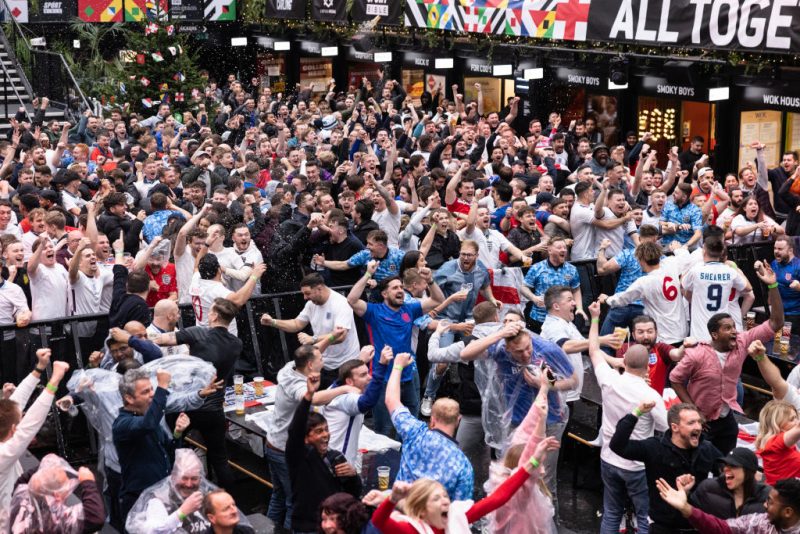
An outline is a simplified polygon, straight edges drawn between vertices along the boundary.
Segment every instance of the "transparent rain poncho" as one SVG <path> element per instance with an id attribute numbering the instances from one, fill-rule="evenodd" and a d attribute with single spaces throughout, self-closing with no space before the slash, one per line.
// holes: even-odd
<path id="1" fill-rule="evenodd" d="M 80 405 L 87 419 L 98 434 L 102 453 L 98 457 L 103 460 L 103 464 L 117 472 L 121 471 L 116 450 L 113 445 L 112 426 L 123 404 L 119 389 L 119 382 L 121 375 L 116 372 L 102 369 L 87 369 L 74 372 L 67 385 L 70 394 L 81 398 L 84 402 Z M 213 365 L 194 356 L 173 356 L 155 360 L 141 367 L 149 371 L 154 389 L 157 385 L 156 374 L 157 369 L 164 369 L 170 372 L 172 376 L 169 388 L 170 394 L 167 399 L 166 411 L 173 413 L 196 409 L 203 405 L 203 399 L 198 396 L 198 391 L 208 385 L 217 372 Z"/>
<path id="2" fill-rule="evenodd" d="M 491 514 L 489 522 L 489 531 L 495 534 L 556 534 L 557 530 L 553 520 L 554 508 L 551 499 L 542 491 L 541 475 L 542 468 L 532 473 L 530 477 L 506 504 Z M 524 448 L 519 458 L 516 469 L 523 469 L 538 445 L 545 438 L 546 407 L 543 414 L 533 405 L 524 420 L 512 435 L 508 447 L 523 444 Z M 484 485 L 485 493 L 490 494 L 509 477 L 513 474 L 513 470 L 509 469 L 501 461 L 490 464 L 489 478 Z M 548 454 L 559 454 L 556 450 Z"/>
<path id="3" fill-rule="evenodd" d="M 77 472 L 62 458 L 54 454 L 48 454 L 42 460 L 37 470 L 31 477 L 27 484 L 20 484 L 15 490 L 11 501 L 10 518 L 10 533 L 15 534 L 31 534 L 36 533 L 59 534 L 79 534 L 83 532 L 84 522 L 84 508 L 80 500 L 73 504 L 67 504 L 67 500 L 79 484 Z"/>
<path id="4" fill-rule="evenodd" d="M 186 498 L 196 491 L 205 495 L 218 488 L 206 479 L 202 463 L 192 449 L 177 449 L 173 469 L 169 476 L 143 491 L 129 513 L 125 527 L 129 534 L 154 534 L 191 533 L 202 532 L 211 526 L 203 512 L 202 508 L 191 514 L 182 522 L 173 515 Z M 249 522 L 243 513 L 239 511 L 240 525 L 250 527 Z M 189 477 L 199 477 L 199 482 L 186 482 Z M 187 487 L 182 496 L 180 488 L 183 484 Z"/>
<path id="5" fill-rule="evenodd" d="M 503 387 L 503 378 L 498 366 L 493 360 L 485 358 L 474 361 L 475 368 L 474 379 L 481 396 L 482 404 L 482 423 L 485 435 L 485 442 L 493 448 L 503 451 L 508 447 L 510 437 L 513 431 L 512 424 L 512 408 L 520 393 L 515 390 L 508 399 Z M 485 323 L 474 329 L 473 336 L 477 338 L 485 337 L 503 326 L 499 323 Z M 534 349 L 532 355 L 532 372 L 538 373 L 538 367 L 544 356 L 539 354 L 534 343 Z M 566 369 L 552 368 L 553 373 L 560 379 L 569 377 Z M 562 392 L 556 392 L 560 399 L 558 405 L 562 407 L 566 407 L 565 397 Z M 535 335 L 531 334 L 533 340 Z"/>

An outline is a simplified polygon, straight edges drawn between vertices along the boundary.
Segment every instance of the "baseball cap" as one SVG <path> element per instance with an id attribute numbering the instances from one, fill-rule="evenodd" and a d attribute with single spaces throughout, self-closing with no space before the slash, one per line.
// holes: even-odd
<path id="1" fill-rule="evenodd" d="M 211 157 L 209 153 L 207 151 L 203 150 L 199 150 L 194 153 L 193 158 L 195 158 L 203 156 L 211 158 L 209 157 Z"/>
<path id="2" fill-rule="evenodd" d="M 736 447 L 726 456 L 717 460 L 720 462 L 733 467 L 740 467 L 750 471 L 758 471 L 758 463 L 757 458 L 754 452 L 744 447 Z"/>
<path id="3" fill-rule="evenodd" d="M 555 198 L 554 195 L 548 192 L 541 192 L 536 194 L 536 204 L 539 205 L 547 203 L 551 205 Z"/>

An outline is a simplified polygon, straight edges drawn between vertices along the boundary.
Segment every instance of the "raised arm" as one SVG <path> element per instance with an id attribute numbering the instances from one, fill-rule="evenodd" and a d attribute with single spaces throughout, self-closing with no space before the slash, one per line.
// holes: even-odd
<path id="1" fill-rule="evenodd" d="M 229 295 L 227 298 L 239 307 L 244 306 L 250 297 L 258 282 L 266 270 L 266 265 L 262 263 L 254 265 L 252 273 L 245 284 L 237 291 Z"/>
<path id="2" fill-rule="evenodd" d="M 445 192 L 445 205 L 448 206 L 454 203 L 457 197 L 456 191 L 461 181 L 463 172 L 469 167 L 469 162 L 462 162 L 461 166 L 453 177 L 447 184 Z"/>
<path id="3" fill-rule="evenodd" d="M 35 278 L 36 276 L 41 259 L 41 255 L 49 238 L 45 232 L 41 234 L 38 238 L 39 245 L 29 258 L 27 266 L 27 272 L 29 276 Z"/>
<path id="4" fill-rule="evenodd" d="M 70 283 L 74 285 L 79 280 L 79 266 L 83 250 L 92 246 L 91 241 L 86 237 L 81 239 L 78 247 L 69 262 L 69 277 Z"/>
<path id="5" fill-rule="evenodd" d="M 771 389 L 775 400 L 783 400 L 786 396 L 790 386 L 783 377 L 779 369 L 770 359 L 766 354 L 766 350 L 763 344 L 759 339 L 750 344 L 748 348 L 748 353 L 752 359 L 756 362 L 760 373 Z"/>
<path id="6" fill-rule="evenodd" d="M 182 226 L 177 235 L 174 251 L 174 255 L 176 258 L 182 256 L 185 252 L 187 245 L 188 234 L 195 228 L 199 221 L 205 214 L 211 204 L 205 203 L 199 211 L 194 215 Z"/>
<path id="7" fill-rule="evenodd" d="M 778 287 L 776 274 L 772 270 L 767 262 L 756 262 L 755 267 L 756 273 L 759 278 L 768 288 L 768 303 L 770 307 L 770 314 L 769 321 L 770 327 L 774 332 L 782 329 L 784 322 L 784 310 Z"/>
<path id="8" fill-rule="evenodd" d="M 132 270 L 142 270 L 146 267 L 152 253 L 156 246 L 163 241 L 162 236 L 155 236 L 151 242 L 145 249 L 142 254 L 139 254 L 135 260 L 134 265 Z"/>
<path id="9" fill-rule="evenodd" d="M 358 316 L 361 317 L 367 312 L 367 304 L 361 297 L 369 281 L 377 270 L 378 264 L 377 260 L 370 260 L 367 265 L 366 273 L 358 280 L 349 293 L 347 297 L 348 302 Z"/>
<path id="10" fill-rule="evenodd" d="M 516 336 L 524 326 L 520 323 L 509 323 L 502 328 L 494 332 L 483 338 L 472 341 L 461 351 L 461 360 L 466 361 L 471 361 L 481 358 L 491 346 L 504 338 Z"/>
<path id="11" fill-rule="evenodd" d="M 385 403 L 387 409 L 390 415 L 397 409 L 402 407 L 400 388 L 400 382 L 403 369 L 412 363 L 412 356 L 408 353 L 400 353 L 395 356 L 393 365 L 389 379 L 386 386 L 385 399 Z"/>

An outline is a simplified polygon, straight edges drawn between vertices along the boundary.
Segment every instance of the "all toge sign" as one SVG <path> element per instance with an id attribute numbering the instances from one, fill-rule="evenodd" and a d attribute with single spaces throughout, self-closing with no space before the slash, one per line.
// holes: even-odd
<path id="1" fill-rule="evenodd" d="M 800 0 L 604 0 L 600 2 L 593 0 L 591 7 L 587 37 L 591 40 L 633 42 L 639 44 L 675 45 L 699 48 L 714 48 L 792 52 L 800 51 Z"/>

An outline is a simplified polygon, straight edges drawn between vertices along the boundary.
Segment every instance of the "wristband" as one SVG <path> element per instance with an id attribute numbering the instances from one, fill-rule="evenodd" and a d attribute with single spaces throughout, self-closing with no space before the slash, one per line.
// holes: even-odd
<path id="1" fill-rule="evenodd" d="M 599 324 L 599 318 L 592 318 L 591 320 L 591 324 Z"/>
<path id="2" fill-rule="evenodd" d="M 35 367 L 33 371 L 35 371 L 41 375 L 45 373 L 46 371 L 46 369 L 44 368 L 39 368 L 38 366 L 36 367 Z"/>
<path id="3" fill-rule="evenodd" d="M 52 383 L 48 383 L 45 387 L 45 389 L 55 395 L 57 391 L 57 386 L 53 385 Z"/>
<path id="4" fill-rule="evenodd" d="M 639 417 L 641 417 L 642 413 L 640 409 L 638 407 L 634 409 L 632 413 L 638 418 Z"/>
<path id="5" fill-rule="evenodd" d="M 252 275 L 251 274 L 250 279 L 254 281 L 258 281 L 258 277 L 256 275 Z"/>
<path id="6" fill-rule="evenodd" d="M 173 437 L 176 439 L 180 439 L 183 433 L 176 430 L 173 433 Z"/>
<path id="7" fill-rule="evenodd" d="M 763 354 L 756 357 L 753 357 L 753 358 L 756 362 L 760 362 L 764 360 L 765 359 L 765 355 Z"/>
<path id="8" fill-rule="evenodd" d="M 372 273 L 371 273 L 367 271 L 365 274 L 365 278 L 368 280 L 372 277 Z"/>
<path id="9" fill-rule="evenodd" d="M 182 511 L 178 510 L 177 513 L 178 519 L 182 522 L 186 520 L 187 518 L 186 513 L 185 515 Z"/>
<path id="10" fill-rule="evenodd" d="M 529 462 L 534 468 L 538 468 L 540 465 L 539 461 L 537 460 L 535 459 L 537 458 L 532 457 L 529 461 Z"/>
<path id="11" fill-rule="evenodd" d="M 774 289 L 778 287 L 778 283 L 777 282 L 773 282 L 775 283 L 769 284 L 768 283 L 767 288 L 770 289 Z"/>
<path id="12" fill-rule="evenodd" d="M 336 336 L 333 334 L 331 334 L 328 339 L 331 343 L 335 341 L 336 340 Z"/>
<path id="13" fill-rule="evenodd" d="M 394 365 L 393 369 L 402 371 L 404 368 L 403 366 L 399 365 Z"/>

